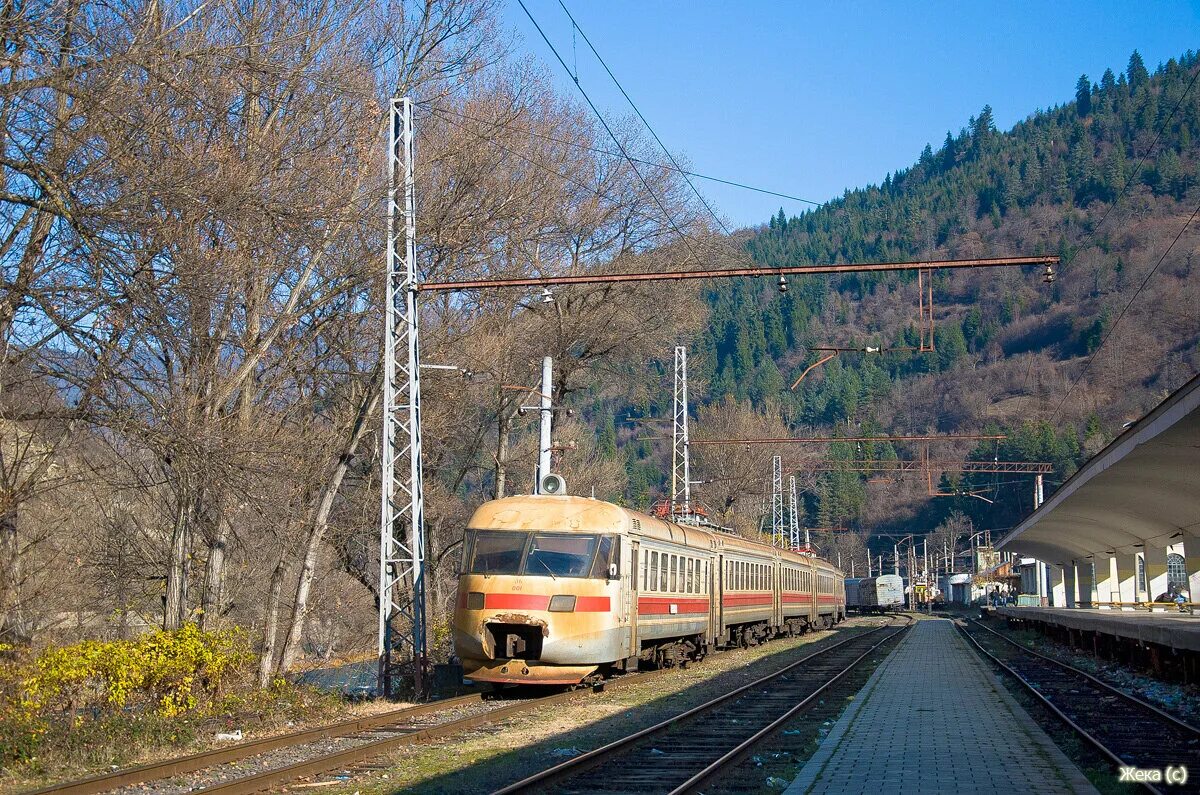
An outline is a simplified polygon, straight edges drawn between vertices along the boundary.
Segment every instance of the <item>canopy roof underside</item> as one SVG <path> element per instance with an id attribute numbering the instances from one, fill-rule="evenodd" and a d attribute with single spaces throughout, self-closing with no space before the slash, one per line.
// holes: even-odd
<path id="1" fill-rule="evenodd" d="M 999 547 L 1061 565 L 1098 553 L 1137 552 L 1146 544 L 1165 546 L 1178 542 L 1184 531 L 1200 534 L 1200 375 L 1179 389 L 1085 464 L 1048 501 L 999 542 Z"/>

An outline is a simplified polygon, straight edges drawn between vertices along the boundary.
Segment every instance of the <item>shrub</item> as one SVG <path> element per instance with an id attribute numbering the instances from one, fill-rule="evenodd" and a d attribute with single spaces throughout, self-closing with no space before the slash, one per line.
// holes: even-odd
<path id="1" fill-rule="evenodd" d="M 236 629 L 207 633 L 190 624 L 173 631 L 157 631 L 129 641 L 88 641 L 45 649 L 27 663 L 7 663 L 0 667 L 0 756 L 6 762 L 30 759 L 52 724 L 65 722 L 71 728 L 88 718 L 99 720 L 121 714 L 174 718 L 190 714 L 201 714 L 221 706 L 219 699 L 223 681 L 234 672 L 247 666 L 254 660 L 244 633 Z"/>

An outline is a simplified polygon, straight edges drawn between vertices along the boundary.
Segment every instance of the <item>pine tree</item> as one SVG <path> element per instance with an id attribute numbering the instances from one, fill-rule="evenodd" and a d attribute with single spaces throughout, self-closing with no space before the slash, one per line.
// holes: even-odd
<path id="1" fill-rule="evenodd" d="M 1088 75 L 1082 74 L 1077 82 L 1076 89 L 1077 112 L 1080 117 L 1087 117 L 1091 112 L 1092 107 L 1091 96 L 1092 88 Z"/>
<path id="2" fill-rule="evenodd" d="M 1126 72 L 1131 93 L 1136 93 L 1138 89 L 1149 81 L 1149 75 L 1139 51 L 1134 50 L 1129 59 Z"/>
<path id="3" fill-rule="evenodd" d="M 1101 90 L 1107 93 L 1113 90 L 1116 84 L 1115 77 L 1111 69 L 1111 68 L 1105 70 L 1100 83 Z"/>

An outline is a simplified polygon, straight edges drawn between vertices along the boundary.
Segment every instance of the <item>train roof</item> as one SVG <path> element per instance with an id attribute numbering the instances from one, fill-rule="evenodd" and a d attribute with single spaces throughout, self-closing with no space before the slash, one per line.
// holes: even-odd
<path id="1" fill-rule="evenodd" d="M 739 536 L 666 521 L 604 501 L 569 495 L 517 495 L 483 503 L 477 508 L 468 524 L 472 529 L 488 528 L 561 532 L 637 532 L 641 535 L 672 543 L 681 543 L 690 547 L 715 550 L 726 549 L 793 559 L 807 557 Z M 838 574 L 842 574 L 833 564 L 817 556 L 813 561 Z"/>

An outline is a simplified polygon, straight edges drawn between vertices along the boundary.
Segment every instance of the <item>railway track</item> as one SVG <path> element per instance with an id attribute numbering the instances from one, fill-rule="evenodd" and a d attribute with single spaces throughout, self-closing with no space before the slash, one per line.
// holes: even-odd
<path id="1" fill-rule="evenodd" d="M 478 693 L 253 741 L 39 789 L 29 795 L 85 795 L 137 787 L 137 792 L 200 792 L 233 795 L 258 792 L 303 777 L 349 768 L 399 747 L 468 730 L 578 696 L 583 691 L 568 691 L 538 698 L 514 699 L 486 699 Z M 190 774 L 198 774 L 182 783 L 167 780 Z"/>
<path id="2" fill-rule="evenodd" d="M 913 620 L 905 616 L 905 625 L 889 624 L 823 648 L 775 672 L 672 717 L 499 789 L 493 795 L 546 791 L 558 793 L 690 793 L 725 772 L 757 745 L 815 702 L 819 695 L 856 667 L 867 656 L 910 626 Z M 588 775 L 598 766 L 603 764 L 603 775 Z"/>
<path id="3" fill-rule="evenodd" d="M 1200 729 L 1069 664 L 1028 649 L 1000 632 L 972 619 L 965 625 L 955 624 L 978 651 L 1018 681 L 1040 702 L 1115 766 L 1165 771 L 1169 767 L 1188 767 L 1187 784 L 1157 787 L 1144 781 L 1143 786 L 1151 792 L 1200 792 Z"/>

